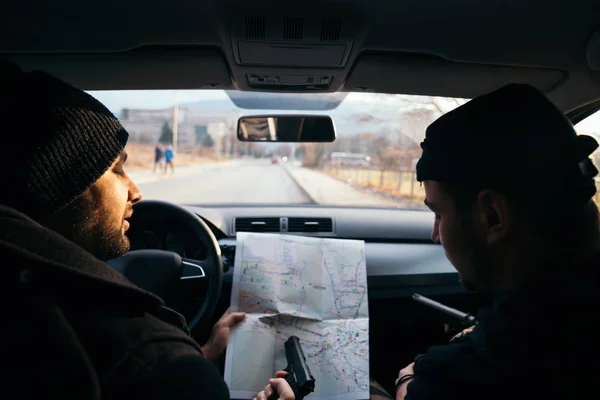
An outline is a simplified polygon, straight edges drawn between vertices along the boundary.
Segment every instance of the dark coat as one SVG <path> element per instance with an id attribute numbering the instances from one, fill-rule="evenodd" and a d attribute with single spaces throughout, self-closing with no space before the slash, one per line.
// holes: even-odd
<path id="1" fill-rule="evenodd" d="M 183 318 L 175 312 L 165 307 L 161 299 L 133 285 L 126 278 L 63 237 L 10 209 L 0 206 L 0 284 L 3 313 L 2 335 L 0 339 L 2 398 L 77 399 L 229 399 L 229 391 L 217 368 L 203 357 L 200 347 L 190 336 Z"/>
<path id="2" fill-rule="evenodd" d="M 472 331 L 454 339 L 449 345 L 433 347 L 416 359 L 414 368 L 415 379 L 408 384 L 406 400 L 459 399 L 583 399 L 598 397 L 598 381 L 600 370 L 600 255 L 580 262 L 546 268 L 518 291 L 499 296 L 489 305 L 481 309 L 477 316 L 479 322 Z"/>

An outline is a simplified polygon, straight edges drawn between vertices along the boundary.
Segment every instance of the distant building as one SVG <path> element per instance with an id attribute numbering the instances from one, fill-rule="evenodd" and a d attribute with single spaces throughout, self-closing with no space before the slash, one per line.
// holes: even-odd
<path id="1" fill-rule="evenodd" d="M 371 157 L 365 154 L 360 153 L 344 152 L 332 152 L 326 160 L 327 165 L 336 166 L 348 166 L 367 167 L 371 165 Z"/>
<path id="2" fill-rule="evenodd" d="M 204 135 L 210 135 L 215 145 L 215 149 L 218 153 L 222 137 L 235 132 L 239 113 L 228 111 L 222 113 L 208 112 L 199 109 L 180 107 L 178 111 L 178 134 L 177 147 L 181 149 L 199 147 L 204 143 Z M 167 109 L 122 109 L 120 121 L 129 133 L 131 142 L 155 143 L 159 140 L 162 128 L 166 121 L 172 128 L 174 112 L 173 108 Z"/>

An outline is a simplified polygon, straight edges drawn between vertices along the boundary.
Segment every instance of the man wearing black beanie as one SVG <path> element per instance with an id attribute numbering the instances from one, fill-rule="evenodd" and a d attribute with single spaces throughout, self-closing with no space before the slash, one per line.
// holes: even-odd
<path id="1" fill-rule="evenodd" d="M 593 178 L 598 172 L 588 156 L 599 146 L 594 138 L 577 134 L 568 120 L 545 96 L 530 86 L 512 84 L 475 99 L 441 117 L 429 126 L 421 146 L 423 151 L 417 166 L 417 179 L 424 184 L 427 205 L 436 214 L 432 239 L 443 246 L 447 256 L 458 272 L 462 285 L 482 300 L 475 326 L 457 336 L 447 345 L 432 347 L 399 372 L 396 399 L 420 400 L 439 399 L 574 399 L 595 397 L 600 369 L 598 331 L 600 323 L 600 257 L 598 211 L 592 198 L 596 191 Z"/>
<path id="2" fill-rule="evenodd" d="M 191 338 L 183 317 L 164 306 L 162 299 L 137 287 L 103 261 L 121 256 L 130 248 L 126 234 L 133 205 L 142 199 L 140 191 L 124 170 L 127 154 L 123 151 L 129 135 L 108 109 L 90 95 L 42 72 L 24 73 L 14 65 L 0 61 L 0 111 L 3 141 L 10 153 L 0 157 L 0 275 L 0 294 L 4 310 L 0 342 L 3 361 L 1 373 L 2 390 L 9 398 L 64 399 L 229 399 L 229 391 L 218 370 L 203 355 L 217 355 L 225 349 L 213 344 L 228 342 L 212 337 L 208 345 L 201 347 Z M 231 328 L 243 318 L 243 313 L 227 313 L 212 335 L 228 335 Z M 271 383 L 285 399 L 292 391 L 282 378 Z"/>

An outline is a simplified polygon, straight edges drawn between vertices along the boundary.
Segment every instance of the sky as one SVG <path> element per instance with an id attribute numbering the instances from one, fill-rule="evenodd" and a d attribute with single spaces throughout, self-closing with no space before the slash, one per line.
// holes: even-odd
<path id="1" fill-rule="evenodd" d="M 127 90 L 125 91 L 89 91 L 90 94 L 95 97 L 104 104 L 113 112 L 119 113 L 123 108 L 146 109 L 162 109 L 172 107 L 175 103 L 182 104 L 205 100 L 228 100 L 229 98 L 223 90 Z M 413 96 L 391 95 L 371 93 L 349 93 L 342 103 L 345 108 L 372 106 L 377 107 L 382 101 L 390 105 L 395 105 L 401 102 L 405 102 L 407 98 L 416 98 L 424 96 Z"/>
<path id="2" fill-rule="evenodd" d="M 100 101 L 113 112 L 119 112 L 124 108 L 151 109 L 162 109 L 171 107 L 178 102 L 185 103 L 202 100 L 221 99 L 228 99 L 227 94 L 221 90 L 130 90 L 128 91 L 89 91 L 89 93 Z"/>
<path id="3" fill-rule="evenodd" d="M 594 134 L 598 137 L 600 137 L 600 111 L 597 111 L 596 113 L 582 121 L 576 125 L 576 129 L 579 133 L 583 134 L 585 133 Z"/>

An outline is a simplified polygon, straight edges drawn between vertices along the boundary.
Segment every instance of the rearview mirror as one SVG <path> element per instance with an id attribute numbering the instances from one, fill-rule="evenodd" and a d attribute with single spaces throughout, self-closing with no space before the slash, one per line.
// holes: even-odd
<path id="1" fill-rule="evenodd" d="M 336 139 L 335 128 L 332 119 L 328 116 L 281 115 L 274 116 L 252 116 L 240 118 L 238 122 L 238 137 L 240 141 L 253 142 L 332 142 Z"/>

